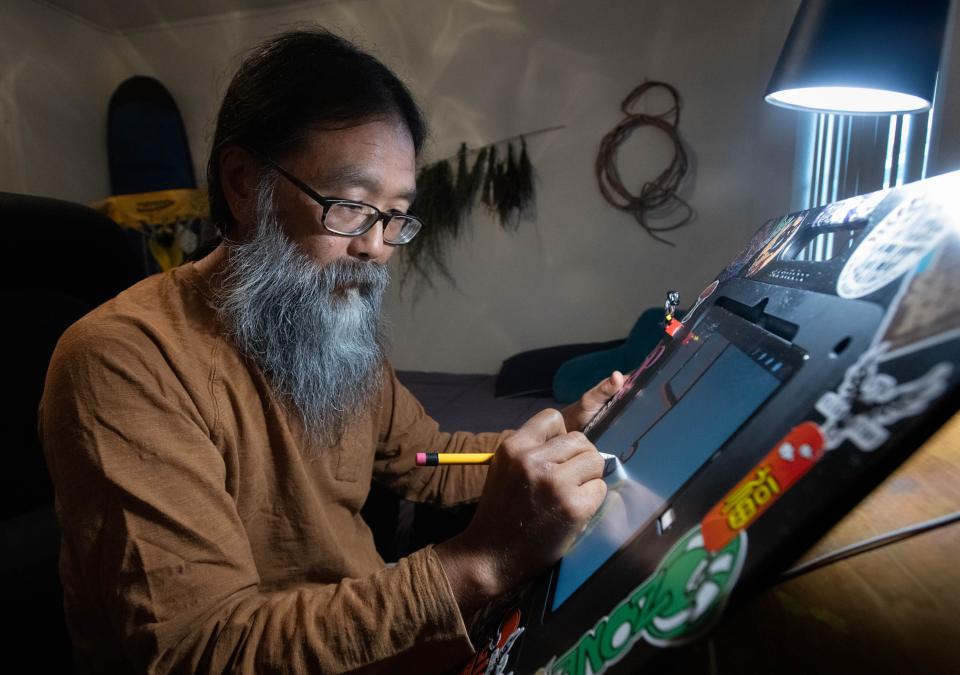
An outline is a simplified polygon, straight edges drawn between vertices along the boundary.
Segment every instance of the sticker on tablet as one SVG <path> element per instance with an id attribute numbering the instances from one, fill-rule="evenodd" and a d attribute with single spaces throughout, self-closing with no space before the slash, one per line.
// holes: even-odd
<path id="1" fill-rule="evenodd" d="M 844 225 L 867 219 L 870 215 L 889 193 L 888 191 L 880 191 L 851 198 L 828 205 L 817 215 L 813 222 L 813 227 L 824 227 Z"/>
<path id="2" fill-rule="evenodd" d="M 796 233 L 806 214 L 804 211 L 803 213 L 788 215 L 779 219 L 772 230 L 770 238 L 747 269 L 746 276 L 754 276 L 776 258 L 786 247 Z"/>
<path id="3" fill-rule="evenodd" d="M 954 209 L 949 209 L 946 191 L 925 185 L 925 189 L 916 189 L 871 230 L 848 259 L 839 276 L 837 284 L 837 293 L 840 297 L 850 299 L 860 298 L 880 290 L 917 266 L 926 255 L 940 243 L 955 221 Z"/>
<path id="4" fill-rule="evenodd" d="M 885 359 L 895 358 L 949 339 L 960 337 L 960 275 L 956 274 L 960 267 L 960 238 L 950 237 L 918 266 L 913 275 L 906 279 L 900 292 L 892 304 L 884 326 L 881 331 L 882 341 L 890 345 Z"/>
<path id="5" fill-rule="evenodd" d="M 718 551 L 728 544 L 737 534 L 752 524 L 815 465 L 824 454 L 825 438 L 820 426 L 807 420 L 791 429 L 751 471 L 710 510 L 704 518 L 701 525 L 705 548 L 710 551 Z"/>
<path id="6" fill-rule="evenodd" d="M 461 675 L 500 675 L 504 672 L 508 662 L 511 650 L 525 629 L 521 625 L 521 613 L 519 609 L 515 608 L 505 613 L 497 629 L 482 650 L 478 652 L 474 660 L 461 671 Z"/>
<path id="7" fill-rule="evenodd" d="M 739 274 L 742 269 L 771 238 L 779 222 L 777 219 L 771 219 L 765 223 L 753 236 L 750 241 L 735 257 L 716 278 L 722 282 Z"/>
<path id="8" fill-rule="evenodd" d="M 822 428 L 828 451 L 848 440 L 861 451 L 871 452 L 882 446 L 890 436 L 888 428 L 900 420 L 920 414 L 945 392 L 954 367 L 952 363 L 942 362 L 934 366 L 923 375 L 911 381 L 901 382 L 888 373 L 879 372 L 879 367 L 887 349 L 886 343 L 865 352 L 846 372 L 838 390 L 824 393 L 815 404 L 816 409 L 825 419 Z"/>
<path id="9" fill-rule="evenodd" d="M 693 640 L 714 624 L 721 614 L 727 598 L 738 581 L 747 553 L 747 535 L 743 531 L 718 552 L 706 550 L 701 532 L 698 526 L 690 530 L 675 543 L 651 575 L 629 593 L 623 600 L 582 635 L 572 647 L 536 672 L 545 675 L 600 675 L 627 655 L 635 643 L 641 639 L 655 646 L 668 646 L 682 644 Z"/>

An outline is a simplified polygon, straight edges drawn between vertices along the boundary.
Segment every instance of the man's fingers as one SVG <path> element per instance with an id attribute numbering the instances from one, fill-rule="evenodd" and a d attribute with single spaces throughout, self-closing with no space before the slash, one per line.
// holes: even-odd
<path id="1" fill-rule="evenodd" d="M 560 484 L 558 480 L 551 488 L 557 490 L 562 490 L 562 498 L 549 499 L 543 503 L 547 504 L 552 503 L 551 511 L 559 515 L 564 521 L 577 528 L 584 526 L 600 507 L 606 495 L 607 486 L 602 479 L 593 478 L 577 486 Z"/>
<path id="2" fill-rule="evenodd" d="M 567 433 L 562 413 L 554 409 L 545 409 L 535 415 L 520 427 L 507 441 L 515 445 L 524 448 L 541 445 L 553 438 Z"/>
<path id="3" fill-rule="evenodd" d="M 545 444 L 538 452 L 537 457 L 539 461 L 557 464 L 562 464 L 583 453 L 589 454 L 593 453 L 598 454 L 596 448 L 581 431 L 573 431 L 553 438 Z"/>
<path id="4" fill-rule="evenodd" d="M 611 375 L 600 382 L 583 395 L 583 406 L 588 409 L 601 406 L 619 391 L 624 384 L 625 378 L 620 371 L 614 371 Z"/>
<path id="5" fill-rule="evenodd" d="M 620 371 L 614 371 L 611 375 L 600 383 L 596 388 L 606 399 L 616 394 L 623 385 L 625 379 L 623 375 Z"/>
<path id="6" fill-rule="evenodd" d="M 596 478 L 585 483 L 578 488 L 578 493 L 580 514 L 580 518 L 584 524 L 596 513 L 603 503 L 607 493 L 607 485 L 602 479 Z"/>
<path id="7" fill-rule="evenodd" d="M 614 371 L 606 382 L 607 386 L 605 392 L 612 396 L 618 392 L 622 387 L 625 381 L 625 376 L 619 371 Z"/>
<path id="8" fill-rule="evenodd" d="M 605 462 L 602 456 L 594 450 L 588 449 L 575 455 L 557 466 L 555 470 L 557 480 L 566 484 L 571 484 L 579 486 L 598 478 L 602 478 Z"/>

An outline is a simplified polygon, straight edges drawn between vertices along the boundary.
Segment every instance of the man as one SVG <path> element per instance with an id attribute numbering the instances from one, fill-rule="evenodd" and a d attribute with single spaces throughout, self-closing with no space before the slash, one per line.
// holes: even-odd
<path id="1" fill-rule="evenodd" d="M 100 672 L 327 672 L 351 670 L 449 670 L 473 654 L 465 624 L 486 604 L 554 563 L 605 498 L 601 458 L 579 430 L 623 382 L 617 373 L 564 412 L 545 411 L 512 434 L 444 434 L 402 386 L 385 360 L 379 310 L 390 257 L 421 225 L 406 213 L 415 191 L 415 160 L 425 133 L 420 113 L 403 84 L 377 60 L 324 31 L 298 31 L 273 38 L 252 53 L 231 82 L 220 111 L 208 169 L 212 213 L 225 241 L 204 259 L 140 283 L 85 317 L 64 335 L 51 362 L 40 413 L 40 427 L 63 532 L 61 563 L 67 617 L 81 670 Z M 385 567 L 359 514 L 373 479 L 409 499 L 449 504 L 481 497 L 474 519 L 462 534 Z M 415 452 L 495 451 L 492 467 L 414 468 Z"/>

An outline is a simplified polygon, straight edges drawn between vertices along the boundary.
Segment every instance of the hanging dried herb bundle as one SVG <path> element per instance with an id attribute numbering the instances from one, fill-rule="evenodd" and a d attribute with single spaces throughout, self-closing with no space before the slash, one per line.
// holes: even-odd
<path id="1" fill-rule="evenodd" d="M 489 149 L 483 184 L 483 192 L 481 200 L 489 209 L 494 210 L 496 201 L 495 202 L 494 183 L 496 174 L 497 162 L 497 147 L 492 145 Z"/>
<path id="2" fill-rule="evenodd" d="M 472 167 L 468 169 L 466 144 L 464 142 L 458 152 L 458 166 L 456 182 L 456 202 L 461 211 L 461 221 L 470 214 L 481 186 L 488 152 L 488 147 L 480 149 Z"/>
<path id="3" fill-rule="evenodd" d="M 445 261 L 450 248 L 465 230 L 466 222 L 478 198 L 496 218 L 505 230 L 517 231 L 520 221 L 535 220 L 535 173 L 527 151 L 525 140 L 521 137 L 521 148 L 518 160 L 513 142 L 508 142 L 506 157 L 501 160 L 496 144 L 480 148 L 471 166 L 468 161 L 469 151 L 464 142 L 452 160 L 443 160 L 423 167 L 417 175 L 418 195 L 410 211 L 424 221 L 424 227 L 414 241 L 401 249 L 402 276 L 400 284 L 405 285 L 414 274 L 432 288 L 435 275 L 439 274 L 455 286 L 455 281 Z M 456 171 L 450 164 L 456 161 Z"/>
<path id="4" fill-rule="evenodd" d="M 457 195 L 450 166 L 445 160 L 422 168 L 418 175 L 418 193 L 410 211 L 424 222 L 424 226 L 413 242 L 401 248 L 402 272 L 400 285 L 405 285 L 410 275 L 416 273 L 432 287 L 432 278 L 437 272 L 453 284 L 453 280 L 445 261 L 447 251 L 460 234 L 461 218 L 455 203 Z"/>
<path id="5" fill-rule="evenodd" d="M 536 219 L 536 209 L 534 179 L 535 175 L 528 153 L 525 139 L 521 136 L 521 150 L 518 168 L 517 187 L 519 216 L 521 220 L 533 223 Z"/>

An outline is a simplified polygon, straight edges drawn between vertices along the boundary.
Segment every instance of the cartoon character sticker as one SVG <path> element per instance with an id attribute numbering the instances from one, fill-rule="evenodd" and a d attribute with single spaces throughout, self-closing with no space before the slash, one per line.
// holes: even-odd
<path id="1" fill-rule="evenodd" d="M 546 675 L 600 675 L 623 658 L 640 639 L 657 646 L 677 645 L 693 640 L 711 627 L 721 614 L 727 598 L 737 582 L 747 554 L 747 536 L 742 532 L 719 551 L 712 552 L 705 548 L 699 525 L 684 534 L 671 548 L 652 574 L 633 590 L 607 615 L 598 620 L 572 647 L 536 672 Z"/>
<path id="2" fill-rule="evenodd" d="M 718 551 L 728 544 L 738 533 L 751 525 L 818 462 L 823 455 L 825 447 L 825 437 L 819 425 L 807 420 L 791 429 L 755 467 L 707 513 L 702 522 L 702 529 L 705 548 L 710 551 Z"/>
<path id="3" fill-rule="evenodd" d="M 461 671 L 461 675 L 503 675 L 508 661 L 511 650 L 518 639 L 523 633 L 525 629 L 521 625 L 521 613 L 519 609 L 515 608 L 505 614 L 497 630 L 489 640 L 487 645 L 480 651 L 472 662 Z"/>
<path id="4" fill-rule="evenodd" d="M 850 299 L 860 298 L 880 290 L 917 266 L 926 255 L 936 247 L 955 223 L 955 208 L 950 208 L 943 184 L 933 186 L 926 185 L 916 190 L 871 230 L 846 262 L 837 280 L 837 295 Z"/>
<path id="5" fill-rule="evenodd" d="M 846 372 L 838 390 L 824 393 L 815 404 L 816 410 L 826 418 L 822 425 L 826 450 L 832 450 L 848 439 L 861 451 L 872 452 L 884 444 L 889 437 L 888 427 L 901 420 L 921 413 L 936 399 L 946 391 L 954 366 L 948 362 L 939 363 L 917 379 L 900 383 L 891 374 L 879 372 L 879 366 L 889 346 L 885 343 L 867 350 Z"/>
<path id="6" fill-rule="evenodd" d="M 779 221 L 776 219 L 771 219 L 765 223 L 754 235 L 749 242 L 726 267 L 717 278 L 720 283 L 739 274 L 743 267 L 770 239 Z"/>
<path id="7" fill-rule="evenodd" d="M 756 275 L 779 255 L 786 247 L 796 233 L 804 219 L 806 212 L 785 216 L 778 220 L 771 233 L 771 237 L 762 248 L 747 270 L 745 275 L 751 277 Z"/>

